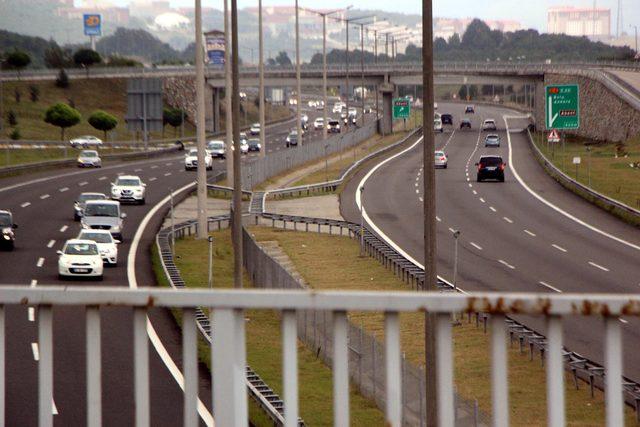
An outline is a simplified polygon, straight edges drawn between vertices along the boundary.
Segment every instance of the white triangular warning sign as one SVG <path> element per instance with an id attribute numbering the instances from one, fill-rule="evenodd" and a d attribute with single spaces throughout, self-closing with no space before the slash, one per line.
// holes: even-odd
<path id="1" fill-rule="evenodd" d="M 560 137 L 558 131 L 555 129 L 554 129 L 549 133 L 548 137 L 548 141 L 551 142 L 558 142 L 560 141 Z"/>

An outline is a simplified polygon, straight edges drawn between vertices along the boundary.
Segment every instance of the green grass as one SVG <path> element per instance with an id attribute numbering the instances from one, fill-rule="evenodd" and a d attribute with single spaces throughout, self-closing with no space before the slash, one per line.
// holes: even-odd
<path id="1" fill-rule="evenodd" d="M 250 310 L 245 313 L 246 323 L 247 358 L 248 364 L 278 393 L 282 396 L 282 362 L 280 324 L 280 315 L 274 311 Z M 331 425 L 333 421 L 332 406 L 332 373 L 311 351 L 298 342 L 300 415 L 310 425 Z M 208 242 L 189 238 L 176 242 L 176 263 L 187 286 L 207 286 Z M 233 256 L 229 229 L 210 234 L 214 237 L 214 271 L 213 282 L 215 288 L 228 288 L 233 286 Z M 352 425 L 361 426 L 382 425 L 384 421 L 383 415 L 373 404 L 352 390 L 350 396 Z M 199 352 L 205 363 L 209 364 L 210 354 L 206 348 Z M 245 286 L 250 287 L 251 283 L 245 273 L 244 278 Z"/>
<path id="2" fill-rule="evenodd" d="M 556 166 L 572 178 L 576 179 L 576 166 L 572 163 L 573 157 L 581 157 L 581 162 L 577 171 L 577 180 L 585 185 L 589 185 L 589 168 L 591 178 L 590 185 L 594 190 L 637 209 L 640 209 L 640 168 L 631 168 L 628 164 L 640 162 L 640 135 L 621 145 L 610 143 L 592 143 L 585 145 L 585 140 L 568 138 L 564 148 L 559 144 L 548 147 L 546 141 L 546 134 L 536 133 L 535 138 L 536 144 L 547 158 Z M 591 155 L 587 150 L 588 146 L 591 150 Z"/>
<path id="3" fill-rule="evenodd" d="M 312 233 L 285 231 L 262 227 L 251 227 L 251 231 L 258 241 L 277 241 L 293 262 L 299 272 L 313 289 L 399 291 L 408 290 L 408 286 L 400 281 L 388 270 L 371 258 L 359 258 L 359 244 L 351 238 Z M 455 327 L 453 332 L 454 348 L 455 381 L 458 392 L 468 400 L 478 399 L 480 409 L 486 413 L 491 414 L 490 355 L 490 337 L 482 329 L 463 321 L 461 326 Z M 520 354 L 518 347 L 508 348 L 511 419 L 511 424 L 520 426 L 545 425 L 546 407 L 546 377 L 538 356 L 531 362 L 527 353 Z M 578 391 L 574 388 L 571 376 L 566 374 L 566 412 L 568 425 L 604 425 L 604 402 L 602 393 L 597 391 L 595 397 L 591 398 L 586 385 L 582 382 Z M 424 315 L 420 313 L 405 313 L 400 316 L 402 350 L 411 362 L 419 366 L 424 366 Z M 355 323 L 381 339 L 384 335 L 383 315 L 379 313 L 350 313 L 349 317 Z M 626 425 L 635 425 L 635 413 L 629 408 L 625 408 Z"/>

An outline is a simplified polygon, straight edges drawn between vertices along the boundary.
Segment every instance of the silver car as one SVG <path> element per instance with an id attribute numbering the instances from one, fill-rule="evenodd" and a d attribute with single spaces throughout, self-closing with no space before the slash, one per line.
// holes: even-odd
<path id="1" fill-rule="evenodd" d="M 434 164 L 436 168 L 442 168 L 446 169 L 447 168 L 448 158 L 445 152 L 443 151 L 435 151 L 435 154 L 434 159 L 435 163 Z"/>
<path id="2" fill-rule="evenodd" d="M 94 136 L 88 135 L 84 135 L 70 140 L 70 144 L 72 147 L 79 148 L 79 147 L 86 148 L 92 146 L 100 146 L 104 143 L 100 139 Z"/>
<path id="3" fill-rule="evenodd" d="M 74 203 L 74 220 L 79 222 L 84 213 L 85 204 L 90 200 L 107 200 L 107 196 L 105 194 L 101 193 L 86 192 L 80 194 Z"/>
<path id="4" fill-rule="evenodd" d="M 95 167 L 99 168 L 102 167 L 101 158 L 96 150 L 84 150 L 80 152 L 80 153 L 77 159 L 77 166 L 82 168 L 85 167 Z"/>
<path id="5" fill-rule="evenodd" d="M 207 148 L 211 154 L 212 158 L 220 158 L 224 159 L 226 156 L 226 145 L 224 141 L 218 140 L 213 140 L 208 143 Z"/>
<path id="6" fill-rule="evenodd" d="M 82 229 L 88 230 L 92 229 L 101 230 L 108 230 L 116 240 L 123 241 L 123 220 L 127 215 L 121 212 L 119 201 L 103 200 L 92 200 L 86 202 L 83 218 L 81 220 Z"/>

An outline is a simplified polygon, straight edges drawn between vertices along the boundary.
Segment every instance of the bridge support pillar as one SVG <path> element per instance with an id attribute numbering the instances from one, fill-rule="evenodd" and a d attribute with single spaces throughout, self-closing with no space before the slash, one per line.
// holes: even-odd
<path id="1" fill-rule="evenodd" d="M 221 131 L 221 111 L 220 107 L 221 93 L 221 89 L 217 88 L 213 88 L 212 99 L 211 130 L 212 132 L 216 133 Z"/>
<path id="2" fill-rule="evenodd" d="M 392 102 L 395 91 L 395 86 L 390 83 L 385 83 L 378 86 L 378 90 L 382 98 L 382 114 L 381 119 L 379 123 L 379 133 L 383 135 L 387 135 L 393 132 L 393 120 L 392 116 L 393 106 L 393 102 Z"/>

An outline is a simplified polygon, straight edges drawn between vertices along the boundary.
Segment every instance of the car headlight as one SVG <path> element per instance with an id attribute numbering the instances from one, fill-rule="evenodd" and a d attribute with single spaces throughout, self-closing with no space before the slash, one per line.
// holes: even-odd
<path id="1" fill-rule="evenodd" d="M 121 227 L 119 226 L 121 225 L 114 225 L 111 227 L 111 231 L 115 232 L 119 232 Z"/>
<path id="2" fill-rule="evenodd" d="M 116 194 L 118 193 L 118 189 L 116 188 L 112 188 L 111 190 L 112 194 Z"/>

